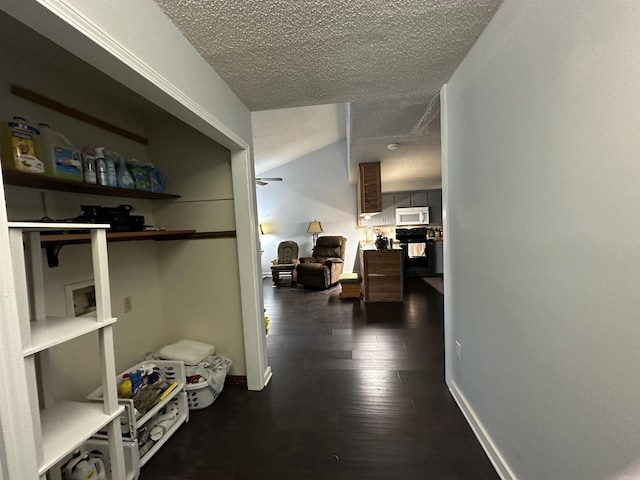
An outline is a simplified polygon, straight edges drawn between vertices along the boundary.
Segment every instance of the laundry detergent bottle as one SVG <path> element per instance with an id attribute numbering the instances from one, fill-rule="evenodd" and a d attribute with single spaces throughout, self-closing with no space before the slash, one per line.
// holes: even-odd
<path id="1" fill-rule="evenodd" d="M 49 125 L 45 123 L 39 123 L 40 134 L 36 142 L 36 151 L 39 155 L 45 166 L 45 173 L 49 176 L 65 180 L 77 181 L 82 182 L 84 178 L 81 155 L 78 149 L 62 134 L 51 129 Z"/>
<path id="2" fill-rule="evenodd" d="M 65 478 L 68 480 L 101 480 L 106 479 L 106 474 L 103 459 L 92 456 L 87 452 L 76 451 L 71 459 L 65 467 Z"/>
<path id="3" fill-rule="evenodd" d="M 42 160 L 37 157 L 35 143 L 39 136 L 39 130 L 29 125 L 23 117 L 14 116 L 12 120 L 0 123 L 0 155 L 3 167 L 28 173 L 45 174 L 45 166 Z"/>

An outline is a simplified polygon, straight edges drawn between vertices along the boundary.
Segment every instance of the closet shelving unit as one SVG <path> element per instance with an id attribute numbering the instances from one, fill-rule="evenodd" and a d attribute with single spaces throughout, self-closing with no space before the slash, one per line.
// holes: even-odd
<path id="1" fill-rule="evenodd" d="M 111 315 L 106 232 L 109 225 L 91 224 L 9 222 L 10 244 L 14 274 L 23 357 L 23 365 L 27 378 L 28 390 L 27 394 L 33 425 L 33 436 L 35 440 L 38 477 L 43 480 L 48 476 L 52 480 L 61 479 L 60 470 L 52 468 L 98 431 L 106 427 L 109 439 L 109 449 L 112 479 L 124 478 L 124 460 L 120 421 L 123 408 L 118 402 L 117 395 L 113 338 L 113 324 L 118 320 Z M 68 318 L 54 318 L 46 316 L 41 239 L 41 231 L 62 230 L 90 230 L 93 271 L 96 294 L 96 315 Z M 105 394 L 101 403 L 55 400 L 50 382 L 52 367 L 50 363 L 48 349 L 94 331 L 98 331 L 102 382 Z"/>

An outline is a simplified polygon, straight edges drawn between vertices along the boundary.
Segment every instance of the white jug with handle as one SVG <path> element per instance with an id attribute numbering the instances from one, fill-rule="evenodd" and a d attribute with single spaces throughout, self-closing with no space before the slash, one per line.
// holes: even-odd
<path id="1" fill-rule="evenodd" d="M 88 452 L 77 452 L 74 457 L 66 466 L 65 472 L 66 474 L 66 478 L 70 480 L 106 480 L 106 473 L 103 460 L 100 458 L 90 456 Z"/>

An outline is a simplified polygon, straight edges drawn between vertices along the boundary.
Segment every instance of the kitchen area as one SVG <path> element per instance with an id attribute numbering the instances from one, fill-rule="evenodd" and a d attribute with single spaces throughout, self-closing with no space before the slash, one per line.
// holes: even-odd
<path id="1" fill-rule="evenodd" d="M 378 162 L 360 163 L 360 179 L 375 179 L 368 182 L 358 182 L 358 225 L 360 232 L 360 267 L 363 274 L 365 301 L 402 301 L 402 279 L 412 277 L 430 277 L 443 275 L 443 250 L 442 189 L 382 193 L 379 185 L 375 183 L 376 171 L 380 168 Z M 384 265 L 384 271 L 374 271 L 370 268 L 372 264 Z M 385 256 L 372 263 L 374 250 Z M 376 289 L 386 289 L 384 295 L 375 295 Z M 376 286 L 371 290 L 370 285 Z"/>

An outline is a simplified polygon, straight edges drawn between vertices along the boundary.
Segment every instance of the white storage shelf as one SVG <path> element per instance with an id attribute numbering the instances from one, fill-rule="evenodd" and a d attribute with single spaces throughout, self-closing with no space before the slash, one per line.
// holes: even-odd
<path id="1" fill-rule="evenodd" d="M 54 479 L 59 478 L 59 474 L 54 467 L 97 432 L 106 427 L 113 456 L 110 460 L 116 478 L 123 478 L 124 460 L 119 418 L 125 408 L 116 402 L 116 384 L 110 377 L 115 373 L 112 326 L 118 319 L 111 317 L 106 236 L 105 231 L 110 225 L 96 224 L 9 222 L 10 242 L 18 311 L 17 321 L 20 328 L 21 348 L 24 359 L 23 367 L 26 375 L 28 388 L 25 397 L 31 413 L 35 452 L 24 454 L 36 460 L 33 471 L 27 475 L 30 479 L 35 472 L 43 479 L 45 474 Z M 54 230 L 91 230 L 91 252 L 96 290 L 96 315 L 68 318 L 47 317 L 46 313 L 40 232 Z M 101 364 L 103 387 L 108 393 L 102 403 L 61 401 L 54 398 L 51 382 L 54 366 L 49 360 L 48 349 L 96 330 L 104 331 L 100 338 Z"/>
<path id="2" fill-rule="evenodd" d="M 32 322 L 31 329 L 31 345 L 26 347 L 23 352 L 25 357 L 39 352 L 86 334 L 100 329 L 115 323 L 118 319 L 113 317 L 103 322 L 98 322 L 95 315 L 71 318 L 51 317 L 36 322 Z"/>
<path id="3" fill-rule="evenodd" d="M 188 422 L 189 416 L 188 402 L 187 399 L 186 392 L 181 391 L 172 402 L 178 407 L 179 414 L 176 421 L 158 441 L 140 458 L 140 467 L 144 466 L 169 439 L 182 424 Z"/>
<path id="4" fill-rule="evenodd" d="M 105 414 L 103 405 L 99 403 L 81 402 L 71 402 L 61 401 L 42 411 L 41 416 L 43 444 L 43 463 L 39 468 L 39 475 L 43 474 L 62 459 L 66 455 L 80 446 L 83 442 L 120 415 L 125 408 L 121 406 L 116 412 L 110 415 Z"/>
<path id="5" fill-rule="evenodd" d="M 188 422 L 189 412 L 187 396 L 185 391 L 186 377 L 184 363 L 180 361 L 158 360 L 151 360 L 135 365 L 117 375 L 117 384 L 121 382 L 124 374 L 141 369 L 150 364 L 155 365 L 154 371 L 158 372 L 167 380 L 178 383 L 176 387 L 164 398 L 160 402 L 139 418 L 136 418 L 133 400 L 128 398 L 118 398 L 118 402 L 125 407 L 121 424 L 127 424 L 129 432 L 123 434 L 132 440 L 140 441 L 139 432 L 144 426 L 153 422 L 153 418 L 163 409 L 171 403 L 177 405 L 179 414 L 176 421 L 163 436 L 160 440 L 155 443 L 140 459 L 140 466 L 144 465 L 166 442 L 182 424 Z M 87 400 L 102 401 L 102 386 L 87 396 Z M 104 438 L 105 432 L 98 432 L 95 438 Z"/>

